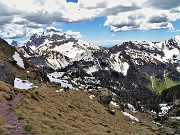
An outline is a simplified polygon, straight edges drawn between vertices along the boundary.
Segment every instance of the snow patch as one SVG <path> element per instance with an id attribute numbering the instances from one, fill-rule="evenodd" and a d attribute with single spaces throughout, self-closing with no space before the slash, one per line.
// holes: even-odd
<path id="1" fill-rule="evenodd" d="M 122 73 L 125 77 L 127 74 L 127 72 L 129 68 L 129 64 L 126 62 L 122 62 L 119 58 L 119 53 L 111 55 L 111 59 L 114 61 L 110 61 L 112 69 L 114 69 L 116 71 Z"/>
<path id="2" fill-rule="evenodd" d="M 52 73 L 51 73 L 46 76 L 51 77 L 52 77 L 56 78 L 61 77 L 63 76 L 65 72 L 54 72 Z"/>
<path id="3" fill-rule="evenodd" d="M 19 54 L 15 51 L 14 55 L 13 56 L 14 59 L 20 67 L 25 68 L 24 65 L 23 59 L 21 58 Z"/>
<path id="4" fill-rule="evenodd" d="M 126 116 L 127 116 L 131 119 L 135 121 L 139 122 L 139 119 L 126 112 L 121 112 Z"/>
<path id="5" fill-rule="evenodd" d="M 33 83 L 31 83 L 27 80 L 23 80 L 19 78 L 15 78 L 14 83 L 14 87 L 20 89 L 29 89 L 34 87 L 38 87 L 37 86 L 33 86 Z"/>
<path id="6" fill-rule="evenodd" d="M 120 107 L 119 106 L 116 102 L 112 101 L 109 103 L 116 107 Z"/>
<path id="7" fill-rule="evenodd" d="M 170 117 L 170 118 L 178 120 L 180 120 L 180 116 L 176 116 L 178 117 Z"/>
<path id="8" fill-rule="evenodd" d="M 137 112 L 134 106 L 129 103 L 128 102 L 127 107 L 133 112 Z"/>
<path id="9" fill-rule="evenodd" d="M 166 104 L 159 104 L 160 108 L 161 111 L 157 114 L 160 116 L 163 116 L 167 114 L 171 108 L 171 106 L 169 106 Z"/>
<path id="10" fill-rule="evenodd" d="M 63 89 L 59 89 L 61 90 L 57 90 L 54 92 L 58 93 L 63 91 Z"/>
<path id="11" fill-rule="evenodd" d="M 152 121 L 155 125 L 160 126 L 162 125 L 158 122 Z"/>
<path id="12" fill-rule="evenodd" d="M 112 95 L 117 96 L 116 93 L 112 92 Z"/>
<path id="13" fill-rule="evenodd" d="M 87 69 L 84 70 L 89 74 L 93 73 L 94 72 L 98 71 L 96 66 L 92 66 Z"/>
<path id="14" fill-rule="evenodd" d="M 153 110 L 150 111 L 155 114 L 157 113 Z"/>
<path id="15" fill-rule="evenodd" d="M 62 75 L 63 77 L 64 72 L 55 72 L 47 75 L 50 81 L 53 82 L 61 84 L 61 87 L 70 87 L 68 88 L 73 89 L 72 84 L 68 84 L 70 83 L 66 80 L 61 79 Z"/>
<path id="16" fill-rule="evenodd" d="M 96 96 L 94 95 L 90 95 L 89 98 L 92 99 Z"/>

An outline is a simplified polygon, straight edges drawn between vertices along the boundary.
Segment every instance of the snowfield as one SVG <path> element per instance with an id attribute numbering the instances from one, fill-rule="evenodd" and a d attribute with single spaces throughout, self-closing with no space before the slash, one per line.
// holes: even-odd
<path id="1" fill-rule="evenodd" d="M 55 72 L 47 75 L 50 81 L 53 82 L 61 84 L 61 87 L 69 87 L 70 89 L 74 89 L 73 88 L 72 84 L 68 84 L 70 83 L 66 80 L 60 78 L 64 75 L 64 72 Z"/>
<path id="2" fill-rule="evenodd" d="M 80 49 L 76 47 L 72 47 L 75 45 L 74 42 L 68 42 L 70 43 L 63 44 L 59 46 L 57 46 L 52 50 L 57 51 L 58 51 L 66 56 L 70 58 L 74 58 L 79 52 L 80 54 L 84 52 L 85 50 Z"/>
<path id="3" fill-rule="evenodd" d="M 54 78 L 59 78 L 63 76 L 65 72 L 54 72 L 49 74 L 48 73 L 48 77 L 50 77 L 54 76 Z"/>
<path id="4" fill-rule="evenodd" d="M 111 64 L 111 68 L 116 71 L 123 74 L 125 76 L 126 76 L 129 68 L 129 64 L 126 62 L 122 62 L 119 58 L 119 53 L 115 54 L 112 54 L 110 58 L 114 61 L 109 61 Z"/>
<path id="5" fill-rule="evenodd" d="M 38 87 L 37 86 L 33 86 L 33 83 L 31 83 L 27 80 L 23 80 L 19 78 L 15 78 L 14 83 L 14 87 L 20 89 L 26 89 L 26 90 L 34 87 Z"/>
<path id="6" fill-rule="evenodd" d="M 24 65 L 23 59 L 20 57 L 19 53 L 17 53 L 16 50 L 13 56 L 14 59 L 20 67 L 25 68 Z"/>

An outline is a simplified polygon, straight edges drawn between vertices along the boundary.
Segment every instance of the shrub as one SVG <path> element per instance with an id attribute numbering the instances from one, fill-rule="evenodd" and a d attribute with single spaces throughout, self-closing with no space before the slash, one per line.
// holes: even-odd
<path id="1" fill-rule="evenodd" d="M 24 126 L 24 130 L 27 132 L 31 132 L 33 128 L 33 126 L 29 124 L 28 124 Z"/>

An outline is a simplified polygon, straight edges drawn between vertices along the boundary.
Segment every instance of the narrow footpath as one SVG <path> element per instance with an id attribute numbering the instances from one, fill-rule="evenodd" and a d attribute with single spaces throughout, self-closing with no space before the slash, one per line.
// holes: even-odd
<path id="1" fill-rule="evenodd" d="M 30 134 L 29 134 L 24 131 L 24 127 L 25 123 L 21 120 L 18 120 L 17 116 L 12 112 L 10 110 L 16 107 L 16 102 L 20 100 L 21 99 L 23 95 L 20 93 L 18 94 L 17 94 L 15 98 L 9 101 L 6 100 L 0 101 L 0 116 L 2 116 L 5 120 L 6 122 L 3 127 L 8 129 L 10 134 L 11 135 L 32 135 Z"/>

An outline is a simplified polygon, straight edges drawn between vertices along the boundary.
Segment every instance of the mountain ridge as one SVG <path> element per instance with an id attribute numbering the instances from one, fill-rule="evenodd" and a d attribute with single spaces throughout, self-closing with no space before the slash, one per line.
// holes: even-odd
<path id="1" fill-rule="evenodd" d="M 44 123 L 46 126 L 46 134 L 55 132 L 50 123 L 57 123 L 64 118 L 65 122 L 60 124 L 65 124 L 68 128 L 62 128 L 68 131 L 71 129 L 72 125 L 67 124 L 67 118 L 69 123 L 73 120 L 77 118 L 71 110 L 75 110 L 83 116 L 87 116 L 89 122 L 89 117 L 92 113 L 95 120 L 99 119 L 98 115 L 93 115 L 98 114 L 103 117 L 101 120 L 105 121 L 110 118 L 116 118 L 116 117 L 122 121 L 125 115 L 138 122 L 138 123 L 130 121 L 133 125 L 136 123 L 136 127 L 132 135 L 138 130 L 139 126 L 141 126 L 144 133 L 151 133 L 145 128 L 152 129 L 152 134 L 160 133 L 164 134 L 170 132 L 165 130 L 167 126 L 174 133 L 179 132 L 178 123 L 172 128 L 173 123 L 170 119 L 178 119 L 178 104 L 174 103 L 168 104 L 158 104 L 167 101 L 174 101 L 178 102 L 179 96 L 178 90 L 174 91 L 174 89 L 178 89 L 180 87 L 173 81 L 178 81 L 179 77 L 179 73 L 174 65 L 175 63 L 171 61 L 164 62 L 154 59 L 155 56 L 162 53 L 162 51 L 154 50 L 147 48 L 148 45 L 144 43 L 142 49 L 140 45 L 136 45 L 136 43 L 128 42 L 125 43 L 121 46 L 116 46 L 111 50 L 106 49 L 90 50 L 80 53 L 72 60 L 67 57 L 69 60 L 69 64 L 64 68 L 55 70 L 49 68 L 42 64 L 40 67 L 35 67 L 28 62 L 33 60 L 32 58 L 40 57 L 44 58 L 45 56 L 39 54 L 32 50 L 32 56 L 24 58 L 22 53 L 18 53 L 15 48 L 7 44 L 4 40 L 0 40 L 3 45 L 0 46 L 0 57 L 3 53 L 3 60 L 8 62 L 16 73 L 15 85 L 12 87 L 13 91 L 9 93 L 9 85 L 0 82 L 1 84 L 1 93 L 0 98 L 7 100 L 11 100 L 15 96 L 13 92 L 16 91 L 24 94 L 17 106 L 15 113 L 17 115 L 17 119 L 22 119 L 28 122 L 25 126 L 30 126 L 30 133 L 42 134 L 44 131 Z M 50 56 L 56 60 L 56 51 L 52 55 L 49 50 L 46 50 L 47 58 Z M 160 122 L 164 128 L 158 128 L 152 123 L 159 124 L 155 122 Z M 156 91 L 161 85 L 162 95 L 157 94 Z M 123 112 L 120 103 L 124 103 L 125 108 L 125 112 Z M 115 125 L 112 129 L 118 130 L 121 125 Z M 18 60 L 22 60 L 26 66 L 22 67 Z M 78 127 L 79 122 L 75 126 L 80 132 L 85 131 Z M 136 113 L 127 106 L 134 106 Z M 65 113 L 67 117 L 61 117 L 65 111 L 69 110 L 68 113 Z M 159 105 L 161 107 L 167 107 L 163 110 L 158 110 Z M 4 52 L 4 48 L 8 48 L 9 53 Z M 70 91 L 66 91 L 62 88 L 67 88 L 68 85 Z M 172 111 L 166 110 L 166 108 L 170 108 L 172 104 Z M 128 119 L 123 122 L 126 124 L 131 119 Z M 176 86 L 164 91 L 167 87 Z M 16 88 L 25 89 L 30 89 L 21 91 Z M 153 116 L 151 111 L 157 111 Z M 37 122 L 37 112 L 40 119 Z M 99 108 L 104 113 L 99 113 Z M 16 46 L 18 50 L 23 48 Z M 51 83 L 47 83 L 48 77 Z M 118 123 L 110 123 L 108 124 L 113 125 Z M 90 115 L 87 115 L 87 109 L 90 114 Z M 127 130 L 119 132 L 125 133 Z M 83 120 L 83 126 L 86 121 Z M 28 88 L 24 87 L 29 84 Z M 48 115 L 51 114 L 53 109 L 53 115 Z M 57 132 L 63 131 L 58 129 Z M 142 56 L 146 54 L 146 58 Z M 160 112 L 163 116 L 159 116 Z M 103 116 L 107 116 L 105 120 Z M 99 123 L 95 126 L 103 124 Z M 145 106 L 145 109 L 140 108 Z M 125 63 L 129 64 L 127 67 Z M 16 84 L 20 85 L 18 88 Z M 83 110 L 82 106 L 86 108 Z M 145 117 L 152 117 L 150 119 Z M 173 121 L 178 122 L 178 120 L 174 120 Z M 138 60 L 138 64 L 135 60 Z M 90 104 L 94 102 L 96 104 Z M 155 115 L 159 115 L 156 118 Z M 163 117 L 169 117 L 166 119 Z"/>
<path id="2" fill-rule="evenodd" d="M 34 53 L 33 57 L 29 57 L 28 59 L 38 66 L 49 68 L 52 68 L 52 70 L 64 70 L 67 72 L 87 74 L 89 76 L 93 76 L 101 80 L 101 84 L 109 88 L 117 93 L 121 93 L 123 91 L 127 91 L 124 93 L 132 93 L 132 96 L 136 95 L 138 98 L 137 93 L 142 90 L 142 95 L 138 94 L 139 96 L 150 95 L 151 91 L 161 93 L 161 91 L 165 89 L 180 83 L 180 74 L 178 70 L 180 66 L 180 47 L 179 34 L 175 37 L 165 41 L 158 43 L 154 42 L 138 41 L 131 41 L 116 45 L 110 48 L 99 47 L 83 41 L 56 30 L 55 31 L 51 29 L 41 33 L 33 35 L 24 47 L 27 48 L 29 47 Z M 148 92 L 143 93 L 143 89 Z M 134 92 L 137 90 L 138 92 Z"/>

